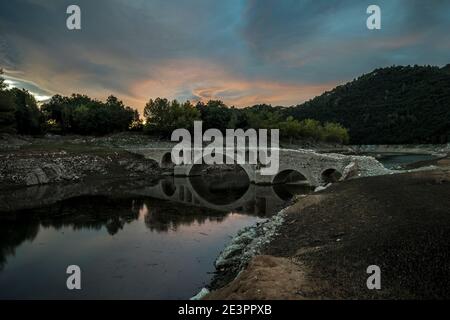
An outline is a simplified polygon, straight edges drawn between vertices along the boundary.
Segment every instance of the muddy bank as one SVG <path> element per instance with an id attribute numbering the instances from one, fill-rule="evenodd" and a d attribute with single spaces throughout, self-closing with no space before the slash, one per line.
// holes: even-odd
<path id="1" fill-rule="evenodd" d="M 271 242 L 262 248 L 259 255 L 253 258 L 246 269 L 230 284 L 207 295 L 207 299 L 364 299 L 411 299 L 450 298 L 450 274 L 450 171 L 448 165 L 434 170 L 365 178 L 338 183 L 319 193 L 300 199 L 285 211 L 282 225 L 278 228 Z M 368 276 L 366 270 L 369 265 L 378 265 L 382 271 L 382 290 L 367 290 L 366 281 Z"/>

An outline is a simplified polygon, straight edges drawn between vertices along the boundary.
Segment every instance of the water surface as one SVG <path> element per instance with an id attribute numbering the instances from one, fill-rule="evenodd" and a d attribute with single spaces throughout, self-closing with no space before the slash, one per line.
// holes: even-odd
<path id="1" fill-rule="evenodd" d="M 295 186 L 259 187 L 238 180 L 229 185 L 216 181 L 205 184 L 203 180 L 169 178 L 150 185 L 141 185 L 134 188 L 127 185 L 124 192 L 112 193 L 100 191 L 95 194 L 82 194 L 48 204 L 46 195 L 55 194 L 48 185 L 44 190 L 30 188 L 30 194 L 15 193 L 16 202 L 20 209 L 0 213 L 0 299 L 46 299 L 50 298 L 69 299 L 185 299 L 194 295 L 212 279 L 216 257 L 238 230 L 265 219 L 282 208 L 293 194 L 306 191 Z M 82 272 L 82 291 L 69 291 L 66 287 L 66 268 L 70 265 L 79 265 Z M 42 204 L 22 209 L 23 204 Z M 11 203 L 3 204 L 1 208 L 11 208 Z M 59 194 L 65 193 L 58 189 Z"/>
<path id="2" fill-rule="evenodd" d="M 384 154 L 386 155 L 381 154 L 381 156 L 376 158 L 387 168 L 390 169 L 400 169 L 404 166 L 410 164 L 422 161 L 431 160 L 436 158 L 436 156 L 425 154 Z"/>

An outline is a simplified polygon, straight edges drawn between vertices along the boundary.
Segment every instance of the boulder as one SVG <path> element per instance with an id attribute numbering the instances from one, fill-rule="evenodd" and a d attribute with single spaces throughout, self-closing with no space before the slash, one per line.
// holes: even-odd
<path id="1" fill-rule="evenodd" d="M 58 165 L 54 164 L 45 164 L 42 168 L 42 169 L 45 173 L 49 181 L 53 182 L 62 180 L 64 175 L 64 171 L 62 167 Z"/>
<path id="2" fill-rule="evenodd" d="M 25 181 L 26 185 L 29 186 L 37 185 L 42 184 L 47 184 L 49 181 L 49 179 L 46 174 L 42 169 L 43 168 L 35 168 L 31 173 L 26 176 Z"/>
<path id="3" fill-rule="evenodd" d="M 340 181 L 342 181 L 350 179 L 350 178 L 358 176 L 359 172 L 358 171 L 358 165 L 354 162 L 352 162 L 346 166 L 343 171 L 342 176 L 340 179 Z"/>

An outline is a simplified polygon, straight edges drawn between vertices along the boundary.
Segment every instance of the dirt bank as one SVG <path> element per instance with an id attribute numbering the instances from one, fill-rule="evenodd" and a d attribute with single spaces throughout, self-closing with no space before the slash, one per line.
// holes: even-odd
<path id="1" fill-rule="evenodd" d="M 367 299 L 450 298 L 450 199 L 450 172 L 448 159 L 435 163 L 442 166 L 436 170 L 366 178 L 338 183 L 318 194 L 302 198 L 287 210 L 284 221 L 273 240 L 262 251 L 262 255 L 255 257 L 241 274 L 227 286 L 208 295 L 206 299 L 347 299 L 362 298 Z M 382 290 L 368 290 L 366 284 L 368 276 L 366 270 L 371 264 L 381 267 Z"/>

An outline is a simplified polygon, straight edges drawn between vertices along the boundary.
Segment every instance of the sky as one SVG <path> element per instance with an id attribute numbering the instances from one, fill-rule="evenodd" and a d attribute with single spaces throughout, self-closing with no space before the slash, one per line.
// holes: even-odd
<path id="1" fill-rule="evenodd" d="M 230 105 L 241 107 L 262 103 L 287 106 L 296 105 L 379 67 L 414 64 L 443 66 L 450 63 L 450 0 L 340 0 L 82 0 L 15 0 L 0 2 L 0 66 L 9 85 L 27 89 L 40 101 L 56 94 L 82 93 L 102 100 L 112 93 L 131 106 L 141 110 L 150 98 L 163 97 L 180 100 L 203 101 L 219 99 Z M 75 4 L 81 8 L 81 30 L 68 30 L 66 26 L 67 6 Z M 381 9 L 381 30 L 370 30 L 366 27 L 367 7 L 376 3 Z"/>

